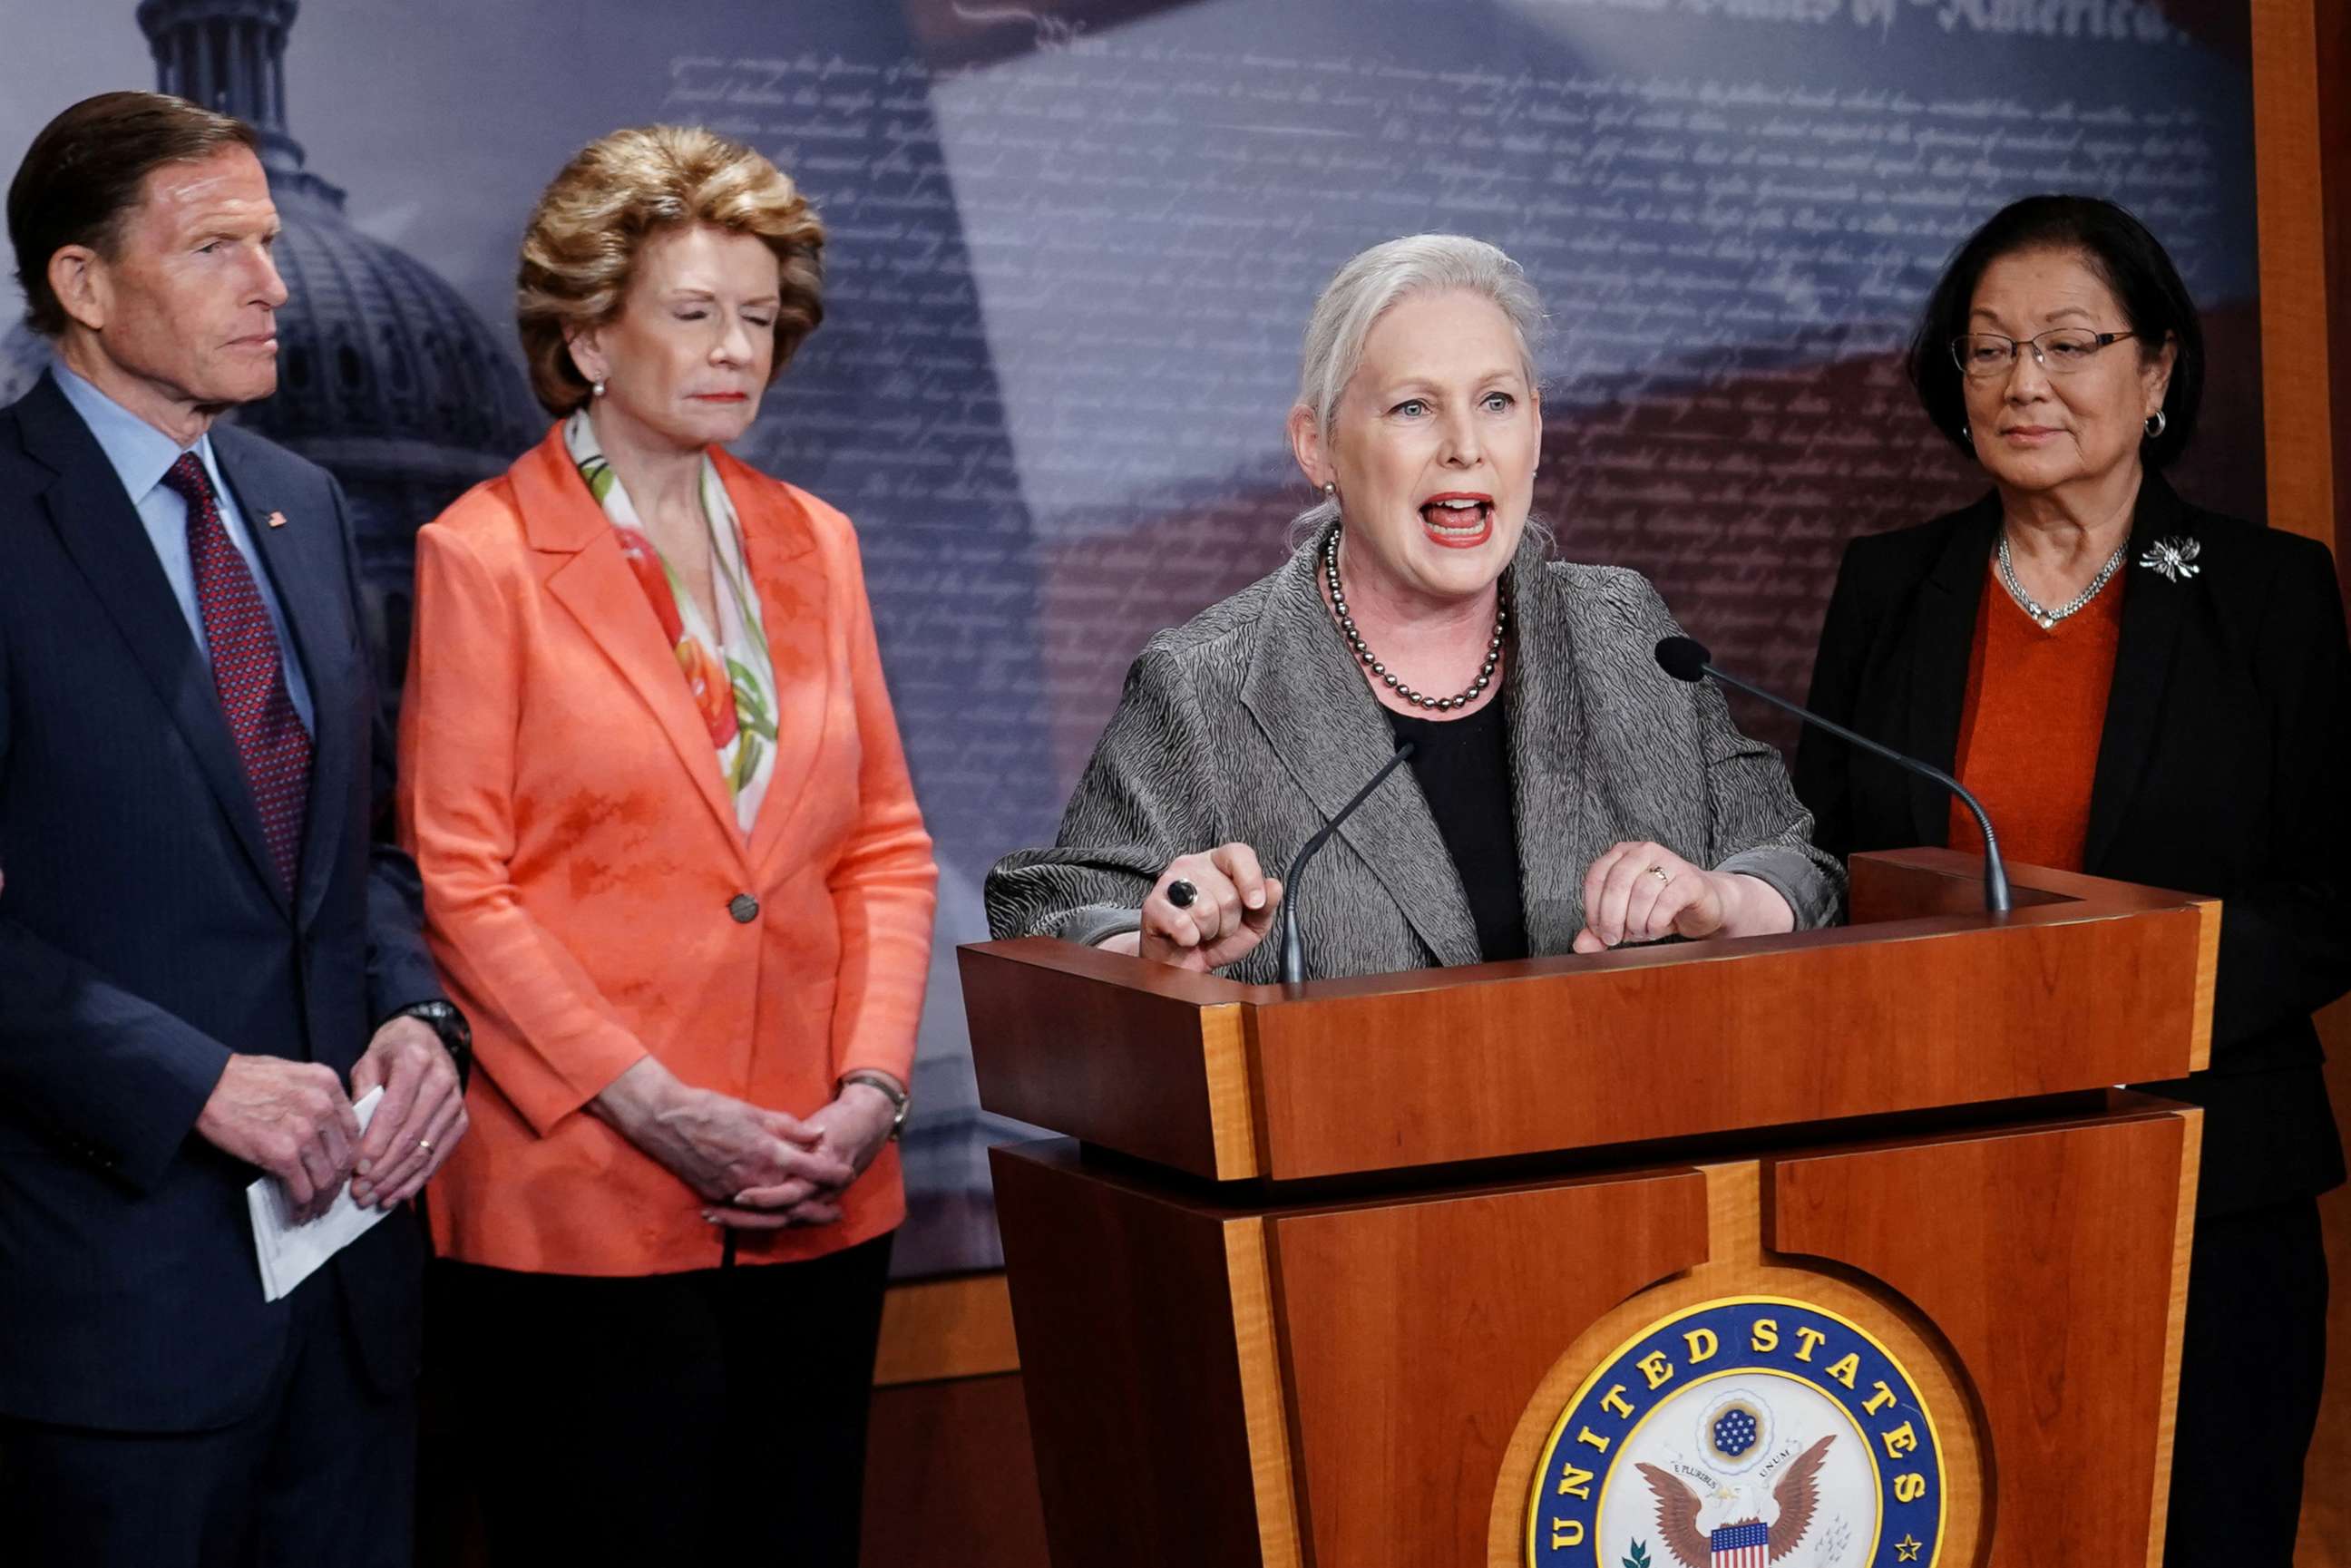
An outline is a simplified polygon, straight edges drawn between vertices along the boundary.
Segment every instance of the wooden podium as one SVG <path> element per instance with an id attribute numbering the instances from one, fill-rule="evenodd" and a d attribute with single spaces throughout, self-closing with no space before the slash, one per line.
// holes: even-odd
<path id="1" fill-rule="evenodd" d="M 1980 914 L 1980 862 L 1939 850 L 1855 857 L 1849 927 L 1800 935 L 1280 987 L 1245 985 L 1040 939 L 965 947 L 961 972 L 984 1105 L 1068 1136 L 995 1150 L 994 1180 L 1054 1568 L 1701 1568 L 1744 1528 L 1777 1564 L 2155 1564 L 2160 1558 L 2200 1113 L 2116 1086 L 2182 1076 L 2207 1061 L 2218 902 L 2019 866 L 2010 916 Z"/>

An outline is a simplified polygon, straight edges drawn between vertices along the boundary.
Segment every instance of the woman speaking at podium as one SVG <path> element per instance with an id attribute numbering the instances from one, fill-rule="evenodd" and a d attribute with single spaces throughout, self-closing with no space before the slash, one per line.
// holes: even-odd
<path id="1" fill-rule="evenodd" d="M 1332 977 L 1565 953 L 1657 938 L 1742 936 L 1823 925 L 1837 916 L 1844 885 L 1771 749 L 1738 733 L 1718 692 L 1667 677 L 1653 650 L 1676 627 L 1651 585 L 1629 570 L 1550 562 L 1528 517 L 1541 431 L 1533 350 L 1543 315 L 1520 267 L 1491 245 L 1438 234 L 1392 240 L 1350 260 L 1322 294 L 1306 331 L 1300 396 L 1288 422 L 1293 455 L 1322 500 L 1301 519 L 1311 538 L 1274 573 L 1147 643 L 1066 810 L 1056 846 L 1008 856 L 987 880 L 987 914 L 998 936 L 1047 934 L 1252 981 L 1276 977 L 1275 947 L 1261 943 L 1286 893 L 1275 874 L 1408 739 L 1411 768 L 1379 785 L 1313 862 L 1297 906 L 1307 974 Z"/>
<path id="2" fill-rule="evenodd" d="M 2036 196 L 2004 208 L 1965 243 L 1931 294 L 1907 368 L 1931 421 L 1983 469 L 1993 489 L 1970 507 L 1907 530 L 1855 539 L 1846 553 L 1823 627 L 1810 705 L 1823 715 L 1952 771 L 1983 800 L 2011 860 L 2222 898 L 2210 1071 L 2146 1089 L 2206 1107 L 2166 1555 L 2172 1564 L 2288 1564 L 2323 1375 L 2326 1278 L 2315 1198 L 2345 1174 L 2310 1013 L 2351 988 L 2351 664 L 2334 561 L 2316 542 L 2209 513 L 2179 497 L 2161 475 L 2191 434 L 2205 366 L 2194 303 L 2159 243 L 2124 209 L 2091 197 Z M 1797 784 L 1835 853 L 1929 843 L 1981 851 L 1972 819 L 1841 742 L 1812 730 L 1798 753 Z"/>

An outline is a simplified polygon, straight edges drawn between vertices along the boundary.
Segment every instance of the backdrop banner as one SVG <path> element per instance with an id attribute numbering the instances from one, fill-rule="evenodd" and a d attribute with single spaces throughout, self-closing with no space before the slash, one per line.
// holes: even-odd
<path id="1" fill-rule="evenodd" d="M 611 0 L 0 0 L 0 144 L 11 167 L 43 121 L 89 92 L 160 83 L 266 121 L 289 287 L 279 393 L 239 416 L 337 472 L 360 510 L 373 629 L 394 671 L 405 653 L 414 529 L 541 435 L 512 330 L 515 246 L 536 194 L 578 145 L 618 125 L 702 122 L 767 152 L 812 195 L 828 225 L 826 322 L 778 382 L 739 455 L 842 507 L 858 523 L 890 682 L 943 872 L 937 942 L 907 1155 L 914 1214 L 895 1260 L 911 1276 L 997 1264 L 984 1147 L 1018 1131 L 977 1112 L 952 949 L 986 935 L 978 884 L 998 855 L 1051 839 L 1061 807 L 1143 641 L 1270 570 L 1309 497 L 1282 438 L 1303 325 L 1318 287 L 1356 249 L 1405 233 L 1447 229 L 1494 241 L 1524 264 L 1552 313 L 1538 505 L 1567 558 L 1639 569 L 1726 666 L 1797 694 L 1845 539 L 1919 520 L 1978 494 L 1982 478 L 1928 427 L 1898 366 L 1917 307 L 1957 242 L 2007 200 L 2041 190 L 2102 193 L 2129 205 L 2169 248 L 2205 312 L 2212 353 L 2203 429 L 2179 481 L 2201 504 L 2262 514 L 2249 15 L 2232 0 L 1096 0 L 1029 5 L 986 0 L 687 0 L 657 8 Z M 0 399 L 29 385 L 47 351 L 19 326 L 0 342 Z M 1740 718 L 1783 746 L 1793 735 L 1761 708 Z"/>

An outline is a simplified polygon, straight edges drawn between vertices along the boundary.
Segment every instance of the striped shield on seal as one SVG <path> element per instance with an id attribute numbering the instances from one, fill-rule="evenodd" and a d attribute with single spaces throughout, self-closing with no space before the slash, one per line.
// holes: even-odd
<path id="1" fill-rule="evenodd" d="M 1756 1520 L 1715 1529 L 1709 1536 L 1709 1568 L 1766 1568 L 1770 1532 L 1766 1525 Z"/>

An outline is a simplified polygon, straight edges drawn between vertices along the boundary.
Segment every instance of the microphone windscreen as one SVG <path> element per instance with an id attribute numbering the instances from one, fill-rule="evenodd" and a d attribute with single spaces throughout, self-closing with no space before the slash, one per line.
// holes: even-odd
<path id="1" fill-rule="evenodd" d="M 1702 678 L 1710 657 L 1709 652 L 1702 643 L 1685 636 L 1672 636 L 1661 640 L 1656 646 L 1656 657 L 1660 666 L 1674 678 L 1687 683 L 1695 683 Z"/>

